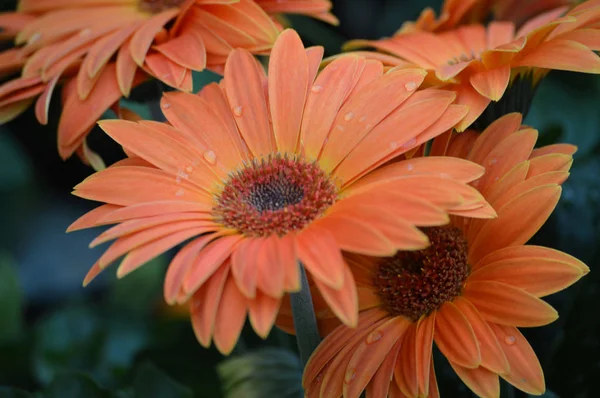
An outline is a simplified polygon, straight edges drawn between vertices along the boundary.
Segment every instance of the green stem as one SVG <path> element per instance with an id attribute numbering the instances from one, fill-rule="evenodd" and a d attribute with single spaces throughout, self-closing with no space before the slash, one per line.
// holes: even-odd
<path id="1" fill-rule="evenodd" d="M 301 360 L 305 367 L 312 353 L 320 343 L 321 339 L 319 334 L 310 290 L 304 266 L 300 262 L 301 289 L 299 292 L 291 294 L 291 304 L 297 342 Z"/>

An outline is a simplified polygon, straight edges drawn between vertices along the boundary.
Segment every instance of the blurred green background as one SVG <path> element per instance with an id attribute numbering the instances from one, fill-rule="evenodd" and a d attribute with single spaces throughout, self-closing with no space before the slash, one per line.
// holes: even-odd
<path id="1" fill-rule="evenodd" d="M 31 110 L 0 130 L 0 340 L 0 387 L 1 397 L 233 397 L 302 397 L 299 385 L 301 368 L 295 355 L 295 340 L 276 330 L 267 341 L 260 340 L 246 327 L 240 344 L 228 362 L 215 349 L 205 350 L 196 341 L 188 320 L 168 312 L 162 305 L 162 280 L 171 252 L 118 282 L 110 269 L 84 290 L 81 280 L 104 248 L 90 250 L 87 246 L 99 231 L 95 230 L 64 234 L 68 224 L 95 206 L 70 195 L 71 188 L 92 172 L 75 158 L 63 163 L 58 157 L 55 144 L 59 102 L 57 97 L 53 102 L 49 126 L 38 126 Z M 565 141 L 579 146 L 571 176 L 555 213 L 534 239 L 534 243 L 560 249 L 588 263 L 593 272 L 567 291 L 548 297 L 548 301 L 558 309 L 561 318 L 552 325 L 524 331 L 541 359 L 549 391 L 546 395 L 572 398 L 600 396 L 600 319 L 597 308 L 600 298 L 600 275 L 594 270 L 600 258 L 600 77 L 553 71 L 541 84 L 526 123 L 540 129 L 540 145 Z M 414 19 L 426 4 L 438 8 L 440 1 L 354 0 L 334 2 L 334 11 L 342 23 L 336 28 L 302 17 L 290 18 L 307 45 L 324 44 L 327 56 L 338 52 L 341 44 L 351 38 L 376 38 L 392 34 L 404 20 Z M 448 397 L 471 396 L 441 357 L 436 359 L 442 396 Z M 93 131 L 90 144 L 109 164 L 124 156 L 119 147 L 98 131 Z M 138 89 L 129 104 L 147 115 L 149 104 L 159 96 L 156 84 Z M 195 89 L 217 77 L 211 73 L 195 75 Z M 503 385 L 503 397 L 523 397 L 527 395 Z M 14 2 L 2 1 L 2 9 L 8 10 Z"/>

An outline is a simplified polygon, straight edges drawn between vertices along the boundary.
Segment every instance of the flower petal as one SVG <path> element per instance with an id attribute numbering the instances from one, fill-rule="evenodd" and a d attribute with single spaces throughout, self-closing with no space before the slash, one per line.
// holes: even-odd
<path id="1" fill-rule="evenodd" d="M 220 352 L 225 355 L 230 354 L 237 342 L 245 321 L 247 309 L 247 304 L 246 300 L 240 292 L 232 278 L 228 277 L 226 281 L 216 314 L 214 326 L 214 335 L 213 337 L 215 345 Z"/>
<path id="2" fill-rule="evenodd" d="M 297 237 L 297 243 L 298 257 L 309 273 L 315 278 L 321 281 L 334 289 L 341 289 L 344 283 L 345 266 L 338 244 L 335 239 L 333 233 L 324 228 L 313 225 L 301 232 Z"/>
<path id="3" fill-rule="evenodd" d="M 481 363 L 481 356 L 478 343 L 472 327 L 469 321 L 457 307 L 452 302 L 446 302 L 437 312 L 435 324 L 435 332 L 434 339 L 436 344 L 440 350 L 448 359 L 451 362 L 467 368 L 477 368 Z"/>

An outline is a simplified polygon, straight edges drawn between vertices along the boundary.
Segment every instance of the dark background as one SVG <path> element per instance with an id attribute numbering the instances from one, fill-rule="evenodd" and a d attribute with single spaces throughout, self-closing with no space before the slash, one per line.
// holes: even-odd
<path id="1" fill-rule="evenodd" d="M 95 205 L 70 195 L 70 189 L 93 171 L 75 158 L 62 162 L 56 153 L 56 131 L 60 104 L 57 96 L 53 102 L 49 126 L 39 126 L 30 111 L 0 129 L 0 387 L 0 397 L 28 397 L 30 391 L 41 397 L 268 397 L 302 397 L 298 389 L 300 370 L 296 358 L 284 352 L 264 351 L 265 347 L 282 347 L 295 351 L 294 339 L 275 330 L 266 342 L 259 339 L 247 328 L 229 364 L 215 349 L 204 350 L 196 341 L 187 318 L 165 308 L 162 302 L 162 279 L 169 255 L 163 256 L 115 284 L 114 270 L 107 271 L 85 289 L 80 285 L 85 274 L 106 246 L 94 249 L 86 247 L 99 231 L 93 230 L 64 234 L 68 225 Z M 523 330 L 541 359 L 550 396 L 572 398 L 600 396 L 600 317 L 597 309 L 600 302 L 600 276 L 595 269 L 600 257 L 600 79 L 596 76 L 553 71 L 541 84 L 526 123 L 541 130 L 539 145 L 565 141 L 579 146 L 570 178 L 564 186 L 563 195 L 554 214 L 532 242 L 565 251 L 586 262 L 593 271 L 570 289 L 547 298 L 558 310 L 561 318 L 553 324 L 542 328 Z M 290 18 L 307 45 L 324 44 L 328 56 L 339 51 L 341 43 L 351 38 L 376 38 L 392 34 L 404 20 L 414 19 L 425 5 L 439 6 L 439 2 L 425 1 L 335 0 L 334 12 L 342 22 L 337 28 L 300 17 Z M 436 360 L 442 397 L 471 396 L 441 357 Z M 93 132 L 90 145 L 110 164 L 124 156 L 119 147 L 98 131 Z M 156 84 L 138 89 L 133 107 L 148 116 L 148 105 L 158 97 Z M 526 397 L 523 393 L 503 385 L 503 397 Z M 196 90 L 205 82 L 216 78 L 212 74 L 196 75 Z M 12 2 L 0 2 L 7 11 Z M 224 376 L 220 381 L 217 370 Z"/>

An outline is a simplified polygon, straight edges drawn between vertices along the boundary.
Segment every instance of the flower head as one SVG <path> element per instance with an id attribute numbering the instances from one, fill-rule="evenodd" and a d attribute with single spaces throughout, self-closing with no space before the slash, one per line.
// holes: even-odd
<path id="1" fill-rule="evenodd" d="M 38 122 L 47 124 L 49 103 L 58 83 L 63 83 L 63 110 L 58 129 L 58 144 L 60 156 L 67 158 L 77 150 L 87 151 L 84 139 L 97 120 L 123 96 L 127 97 L 134 86 L 149 78 L 156 79 L 171 87 L 185 91 L 192 91 L 192 72 L 207 69 L 222 73 L 225 61 L 233 48 L 243 48 L 255 54 L 267 54 L 281 30 L 280 26 L 272 20 L 270 12 L 310 12 L 311 2 L 299 5 L 284 1 L 278 6 L 272 2 L 263 2 L 267 9 L 251 0 L 228 1 L 184 0 L 108 0 L 104 1 L 84 0 L 78 1 L 56 0 L 20 0 L 17 12 L 0 15 L 0 24 L 6 36 L 13 35 L 17 46 L 0 54 L 0 75 L 21 71 L 21 76 L 0 85 L 0 123 L 8 122 L 35 103 L 35 111 Z M 327 1 L 317 2 L 315 12 L 327 20 Z"/>
<path id="2" fill-rule="evenodd" d="M 122 277 L 169 248 L 190 239 L 170 263 L 165 282 L 165 299 L 170 304 L 189 301 L 195 330 L 201 343 L 209 345 L 212 335 L 221 352 L 232 351 L 247 313 L 257 333 L 263 337 L 270 331 L 284 293 L 300 289 L 298 261 L 302 262 L 333 311 L 345 324 L 357 324 L 356 285 L 342 258 L 341 250 L 372 255 L 392 255 L 399 249 L 419 249 L 428 245 L 428 237 L 415 227 L 447 224 L 449 213 L 491 218 L 495 214 L 475 189 L 466 184 L 482 175 L 483 167 L 460 159 L 445 157 L 416 159 L 373 169 L 453 127 L 467 112 L 463 106 L 452 105 L 455 93 L 432 89 L 418 90 L 426 73 L 420 69 L 393 70 L 384 74 L 382 64 L 352 55 L 343 56 L 317 74 L 323 51 L 320 47 L 305 49 L 295 31 L 282 32 L 273 49 L 267 77 L 249 51 L 234 49 L 227 62 L 223 81 L 206 86 L 198 95 L 178 92 L 164 94 L 161 109 L 171 125 L 153 122 L 103 121 L 100 126 L 133 156 L 97 173 L 75 187 L 74 195 L 106 203 L 73 223 L 71 230 L 107 224 L 119 224 L 102 233 L 92 245 L 117 239 L 92 268 L 85 283 L 121 256 L 127 254 L 116 273 Z"/>
<path id="3" fill-rule="evenodd" d="M 559 9 L 564 12 L 571 6 L 576 4 L 579 0 L 444 0 L 440 14 L 437 18 L 432 8 L 428 7 L 423 10 L 417 20 L 404 23 L 398 32 L 422 31 L 439 32 L 453 29 L 461 25 L 466 25 L 474 23 L 484 23 L 490 18 L 499 21 L 510 21 L 519 27 L 528 20 L 545 12 Z"/>
<path id="4" fill-rule="evenodd" d="M 531 19 L 517 30 L 513 22 L 493 21 L 488 25 L 476 24 L 462 25 L 439 32 L 416 31 L 400 32 L 390 38 L 375 41 L 359 40 L 348 42 L 346 50 L 369 46 L 386 53 L 360 52 L 365 57 L 381 60 L 389 65 L 407 67 L 419 66 L 429 71 L 426 83 L 456 91 L 457 103 L 469 106 L 469 113 L 457 127 L 461 132 L 472 124 L 490 107 L 489 114 L 485 114 L 476 126 L 480 131 L 503 114 L 518 111 L 527 113 L 533 89 L 544 75 L 551 69 L 600 74 L 600 58 L 593 52 L 600 49 L 597 20 L 600 13 L 600 1 L 594 0 L 582 3 L 563 16 L 564 9 L 553 10 Z M 528 90 L 529 96 L 525 98 L 523 90 Z"/>
<path id="5" fill-rule="evenodd" d="M 402 251 L 391 257 L 380 257 L 346 254 L 345 259 L 352 269 L 358 288 L 360 314 L 357 329 L 351 329 L 339 323 L 323 304 L 318 294 L 315 300 L 322 333 L 327 335 L 307 364 L 303 381 L 308 396 L 323 397 L 340 396 L 357 398 L 365 388 L 369 397 L 403 396 L 412 397 L 439 396 L 432 359 L 433 341 L 466 385 L 480 397 L 499 397 L 499 376 L 523 391 L 537 395 L 543 393 L 545 386 L 542 370 L 534 352 L 517 328 L 546 325 L 557 318 L 556 311 L 539 298 L 560 291 L 575 282 L 589 271 L 588 267 L 573 257 L 553 249 L 525 244 L 547 219 L 559 199 L 562 183 L 568 176 L 574 150 L 571 145 L 554 145 L 533 150 L 538 131 L 521 125 L 520 114 L 508 114 L 480 134 L 473 131 L 440 137 L 431 149 L 435 153 L 460 157 L 486 166 L 486 174 L 472 183 L 498 212 L 497 219 L 482 220 L 455 215 L 449 225 L 422 229 L 432 244 L 422 251 Z M 288 330 L 292 327 L 290 308 L 283 307 L 277 324 Z"/>

